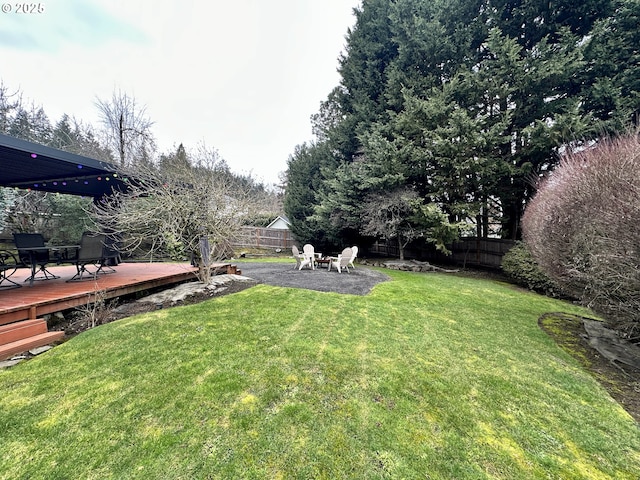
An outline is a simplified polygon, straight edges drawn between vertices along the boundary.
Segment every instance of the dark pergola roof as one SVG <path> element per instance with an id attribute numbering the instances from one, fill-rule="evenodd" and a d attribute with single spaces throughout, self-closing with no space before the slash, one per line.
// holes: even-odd
<path id="1" fill-rule="evenodd" d="M 115 190 L 127 190 L 127 179 L 118 175 L 116 166 L 112 164 L 4 135 L 0 134 L 0 186 L 85 196 L 97 198 L 110 194 Z"/>

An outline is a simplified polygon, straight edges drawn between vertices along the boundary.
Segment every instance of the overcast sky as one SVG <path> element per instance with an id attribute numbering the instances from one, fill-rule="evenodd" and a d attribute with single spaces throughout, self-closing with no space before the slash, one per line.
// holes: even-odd
<path id="1" fill-rule="evenodd" d="M 20 89 L 25 99 L 42 106 L 54 125 L 64 112 L 97 127 L 96 98 L 107 99 L 118 89 L 134 97 L 139 105 L 145 105 L 161 152 L 165 152 L 182 142 L 189 150 L 201 143 L 218 150 L 234 172 L 249 173 L 267 183 L 275 183 L 296 145 L 312 139 L 310 117 L 339 81 L 338 58 L 344 48 L 346 31 L 355 24 L 353 8 L 360 5 L 360 0 L 163 0 L 146 1 L 92 0 L 46 0 L 42 2 L 0 3 L 0 79 L 8 89 Z M 42 5 L 44 12 L 23 13 L 15 11 L 19 5 Z"/>

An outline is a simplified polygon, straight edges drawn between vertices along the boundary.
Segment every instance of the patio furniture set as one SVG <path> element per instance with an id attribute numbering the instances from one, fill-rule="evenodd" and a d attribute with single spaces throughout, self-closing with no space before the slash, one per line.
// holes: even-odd
<path id="1" fill-rule="evenodd" d="M 99 274 L 116 272 L 112 267 L 120 262 L 120 257 L 115 241 L 105 235 L 95 235 L 88 233 L 83 234 L 79 245 L 65 245 L 51 246 L 46 244 L 43 236 L 38 233 L 14 233 L 13 237 L 17 255 L 8 250 L 0 250 L 0 289 L 16 288 L 22 285 L 9 278 L 20 268 L 29 268 L 31 272 L 30 276 L 25 280 L 31 287 L 35 280 L 47 280 L 61 278 L 51 272 L 47 267 L 52 264 L 70 263 L 76 265 L 76 274 L 66 281 L 77 281 L 89 278 L 94 279 Z"/>
<path id="2" fill-rule="evenodd" d="M 312 244 L 307 244 L 303 246 L 303 250 L 301 253 L 296 245 L 292 246 L 292 253 L 293 257 L 296 261 L 295 269 L 302 270 L 305 266 L 315 271 L 315 268 L 323 265 L 327 265 L 327 272 L 334 268 L 341 274 L 343 270 L 350 274 L 348 267 L 355 268 L 354 263 L 358 253 L 358 246 L 344 248 L 338 256 L 323 256 L 322 253 L 316 252 Z"/>

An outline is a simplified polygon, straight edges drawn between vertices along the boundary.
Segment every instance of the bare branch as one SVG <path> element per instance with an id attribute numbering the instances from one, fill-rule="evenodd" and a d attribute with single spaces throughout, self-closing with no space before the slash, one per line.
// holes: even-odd
<path id="1" fill-rule="evenodd" d="M 139 106 L 134 98 L 119 90 L 114 90 L 111 100 L 96 99 L 95 104 L 99 111 L 100 120 L 104 128 L 106 142 L 113 151 L 122 167 L 126 166 L 149 157 L 151 152 L 155 150 L 155 140 L 151 132 L 151 128 L 154 123 L 147 116 L 145 106 Z"/>
<path id="2" fill-rule="evenodd" d="M 207 236 L 215 257 L 221 257 L 229 253 L 229 244 L 238 234 L 244 218 L 253 214 L 257 207 L 248 187 L 237 181 L 226 169 L 219 170 L 220 158 L 210 152 L 192 162 L 164 162 L 162 167 L 146 164 L 138 164 L 122 172 L 129 180 L 130 190 L 125 193 L 118 193 L 95 206 L 93 216 L 99 229 L 121 238 L 124 243 L 124 249 L 142 251 L 150 257 L 165 256 L 182 260 L 191 258 L 200 265 L 202 279 L 208 278 L 208 266 L 202 260 L 200 253 L 200 239 Z"/>

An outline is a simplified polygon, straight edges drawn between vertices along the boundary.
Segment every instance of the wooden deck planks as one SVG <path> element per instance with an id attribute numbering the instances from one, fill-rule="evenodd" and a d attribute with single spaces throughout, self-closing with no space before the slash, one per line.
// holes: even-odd
<path id="1" fill-rule="evenodd" d="M 51 280 L 35 281 L 32 287 L 25 281 L 29 274 L 28 269 L 20 269 L 10 278 L 24 286 L 20 288 L 0 290 L 0 325 L 27 319 L 33 319 L 46 314 L 64 310 L 86 304 L 95 292 L 101 292 L 105 299 L 112 298 L 136 292 L 195 279 L 196 269 L 189 264 L 165 263 L 123 263 L 115 267 L 116 273 L 99 275 L 95 281 L 92 279 L 73 282 L 65 282 L 77 272 L 74 266 L 51 267 L 49 271 L 62 278 Z"/>

